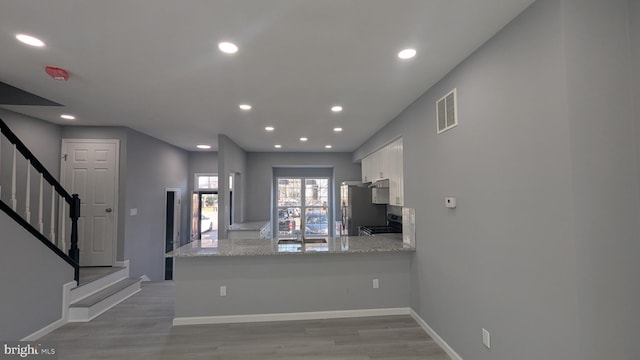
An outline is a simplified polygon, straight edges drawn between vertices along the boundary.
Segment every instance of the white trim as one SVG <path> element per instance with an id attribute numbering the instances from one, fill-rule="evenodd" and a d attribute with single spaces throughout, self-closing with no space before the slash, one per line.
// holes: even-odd
<path id="1" fill-rule="evenodd" d="M 122 267 L 126 268 L 125 278 L 127 278 L 129 277 L 130 265 L 130 260 L 125 260 L 123 261 L 114 261 L 114 266 L 117 267 Z"/>
<path id="2" fill-rule="evenodd" d="M 409 315 L 416 320 L 416 321 L 428 334 L 449 356 L 453 360 L 463 360 L 461 356 L 456 353 L 451 346 L 447 343 L 417 314 L 413 309 L 409 309 Z"/>
<path id="3" fill-rule="evenodd" d="M 141 277 L 140 275 L 140 280 L 143 282 L 148 282 L 152 280 L 146 275 L 142 275 Z"/>
<path id="4" fill-rule="evenodd" d="M 120 139 L 87 139 L 63 138 L 61 146 L 60 184 L 66 189 L 65 179 L 66 175 L 65 157 L 62 155 L 66 154 L 66 148 L 69 143 L 92 143 L 115 144 L 114 167 L 114 174 L 115 180 L 113 206 L 113 229 L 112 260 L 112 264 L 116 264 L 117 260 L 118 240 L 118 228 L 119 206 L 120 168 Z M 59 205 L 61 209 L 59 217 L 58 236 L 59 241 L 64 241 L 64 234 L 60 235 L 65 226 L 61 224 L 66 223 L 66 216 L 64 208 L 64 201 L 60 201 Z M 65 252 L 66 252 L 66 249 L 61 249 Z"/>
<path id="5" fill-rule="evenodd" d="M 173 326 L 189 325 L 210 324 L 245 323 L 256 322 L 290 321 L 303 320 L 333 319 L 340 318 L 349 318 L 379 316 L 410 315 L 410 308 L 382 308 L 380 309 L 344 310 L 334 311 L 305 312 L 289 313 L 256 314 L 242 315 L 211 316 L 193 317 L 177 317 L 173 319 Z"/>
<path id="6" fill-rule="evenodd" d="M 70 299 L 70 291 L 77 286 L 76 280 L 68 283 L 63 284 L 62 291 L 62 307 L 61 318 L 46 326 L 21 339 L 20 341 L 35 341 L 57 329 L 65 325 L 68 321 L 68 310 Z"/>

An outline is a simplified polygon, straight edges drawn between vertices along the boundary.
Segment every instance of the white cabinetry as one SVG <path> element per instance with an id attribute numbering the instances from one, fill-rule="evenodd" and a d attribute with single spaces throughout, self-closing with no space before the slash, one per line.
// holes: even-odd
<path id="1" fill-rule="evenodd" d="M 373 181 L 372 176 L 371 178 L 372 170 L 372 155 L 370 155 L 362 159 L 361 166 L 362 182 L 364 183 L 368 183 Z"/>
<path id="2" fill-rule="evenodd" d="M 390 162 L 389 165 L 389 204 L 397 206 L 403 206 L 404 201 L 403 166 L 403 141 L 401 137 L 387 146 L 390 154 L 389 157 Z"/>
<path id="3" fill-rule="evenodd" d="M 362 159 L 362 181 L 366 183 L 378 181 L 384 179 L 389 179 L 389 198 L 388 203 L 397 206 L 403 206 L 404 202 L 403 189 L 403 140 L 400 138 Z M 374 202 L 380 202 L 387 196 L 374 198 Z"/>

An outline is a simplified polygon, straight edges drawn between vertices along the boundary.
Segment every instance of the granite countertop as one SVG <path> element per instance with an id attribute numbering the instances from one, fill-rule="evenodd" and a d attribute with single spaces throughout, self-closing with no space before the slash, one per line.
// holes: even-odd
<path id="1" fill-rule="evenodd" d="M 235 223 L 229 226 L 229 230 L 238 231 L 252 231 L 261 230 L 264 226 L 268 225 L 269 222 L 265 220 L 266 221 L 258 221 L 239 223 Z"/>
<path id="2" fill-rule="evenodd" d="M 379 234 L 372 236 L 347 236 L 327 237 L 325 242 L 311 242 L 315 239 L 309 239 L 303 244 L 294 240 L 280 241 L 273 239 L 241 239 L 199 240 L 194 241 L 166 254 L 166 257 L 189 257 L 212 256 L 267 256 L 293 254 L 335 254 L 358 253 L 401 252 L 410 252 L 415 251 L 415 247 L 403 243 L 401 234 Z"/>

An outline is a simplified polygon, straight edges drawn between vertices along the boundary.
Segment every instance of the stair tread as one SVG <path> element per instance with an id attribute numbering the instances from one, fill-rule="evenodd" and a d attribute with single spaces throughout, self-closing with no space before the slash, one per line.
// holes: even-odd
<path id="1" fill-rule="evenodd" d="M 127 278 L 119 281 L 99 291 L 92 295 L 85 298 L 81 299 L 74 303 L 69 306 L 71 307 L 90 307 L 109 297 L 130 286 L 142 280 L 135 278 Z"/>

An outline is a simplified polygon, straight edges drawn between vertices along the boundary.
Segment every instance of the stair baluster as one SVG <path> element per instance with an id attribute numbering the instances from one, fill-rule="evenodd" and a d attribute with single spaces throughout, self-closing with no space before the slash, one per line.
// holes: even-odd
<path id="1" fill-rule="evenodd" d="M 50 241 L 54 244 L 56 243 L 55 232 L 55 216 L 56 200 L 56 192 L 54 187 L 52 184 L 51 189 L 51 204 L 50 225 L 50 230 L 49 237 Z"/>
<path id="2" fill-rule="evenodd" d="M 13 144 L 12 166 L 12 173 L 11 177 L 12 181 L 11 188 L 11 197 L 10 201 L 12 210 L 16 211 L 17 206 L 16 191 L 16 146 L 17 145 Z"/>
<path id="3" fill-rule="evenodd" d="M 30 223 L 31 221 L 30 201 L 31 195 L 30 197 L 31 191 L 31 163 L 29 159 L 27 159 L 26 175 L 25 204 L 25 220 Z"/>
<path id="4" fill-rule="evenodd" d="M 44 174 L 40 173 L 39 183 L 39 187 L 38 208 L 38 228 L 39 232 L 44 233 L 43 212 L 43 175 Z"/>
<path id="5" fill-rule="evenodd" d="M 60 232 L 59 245 L 60 249 L 66 252 L 67 248 L 65 239 L 67 238 L 66 231 L 66 223 L 65 214 L 67 214 L 66 210 L 66 206 L 67 206 L 66 202 L 61 197 L 60 202 L 60 214 L 61 218 L 60 223 Z"/>

